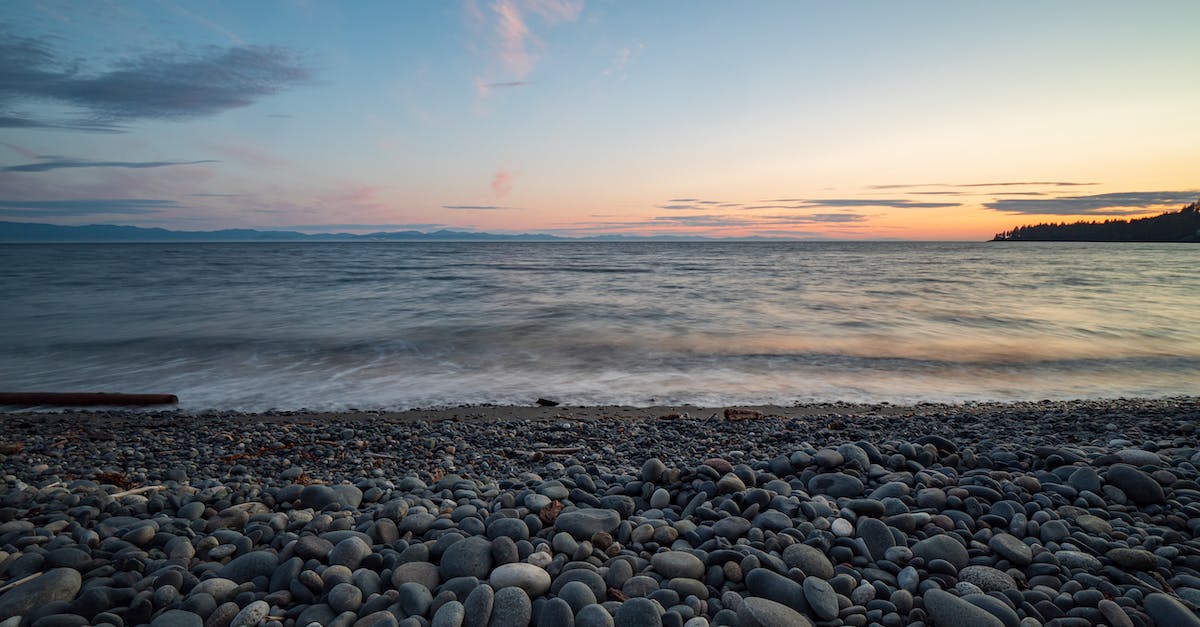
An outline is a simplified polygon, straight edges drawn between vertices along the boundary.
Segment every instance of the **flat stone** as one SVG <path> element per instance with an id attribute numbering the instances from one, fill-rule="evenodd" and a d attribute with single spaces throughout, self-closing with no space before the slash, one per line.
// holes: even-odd
<path id="1" fill-rule="evenodd" d="M 257 626 L 270 611 L 270 605 L 262 600 L 250 603 L 236 614 L 228 627 L 252 627 Z"/>
<path id="2" fill-rule="evenodd" d="M 831 620 L 838 616 L 838 598 L 832 586 L 826 581 L 817 577 L 806 577 L 803 582 L 803 591 L 809 606 L 814 614 L 821 620 Z"/>
<path id="3" fill-rule="evenodd" d="M 1200 627 L 1200 618 L 1193 612 L 1173 597 L 1160 593 L 1147 594 L 1144 600 L 1144 607 L 1147 614 L 1154 619 L 1156 624 L 1166 627 Z"/>
<path id="4" fill-rule="evenodd" d="M 1074 523 L 1079 527 L 1090 534 L 1109 534 L 1114 530 L 1109 522 L 1096 516 L 1089 514 L 1084 514 L 1074 518 Z"/>
<path id="5" fill-rule="evenodd" d="M 1095 557 L 1089 554 L 1077 551 L 1062 550 L 1054 553 L 1055 558 L 1059 560 L 1060 564 L 1070 569 L 1083 569 L 1089 572 L 1099 572 L 1103 567 L 1102 563 Z"/>
<path id="6" fill-rule="evenodd" d="M 82 585 L 82 578 L 79 572 L 68 568 L 60 568 L 50 570 L 0 595 L 0 616 L 7 617 L 27 615 L 33 609 L 58 601 L 70 602 L 78 594 Z"/>
<path id="7" fill-rule="evenodd" d="M 948 592 L 935 588 L 927 591 L 923 596 L 925 609 L 933 619 L 933 624 L 939 626 L 970 627 L 1005 627 L 1003 621 L 984 609 L 976 606 Z"/>
<path id="8" fill-rule="evenodd" d="M 789 568 L 798 568 L 807 575 L 820 577 L 827 580 L 833 578 L 835 573 L 832 563 L 822 551 L 812 546 L 804 544 L 794 544 L 789 546 L 783 551 L 782 559 Z"/>
<path id="9" fill-rule="evenodd" d="M 1017 588 L 1013 578 L 1004 572 L 992 567 L 980 565 L 972 565 L 960 569 L 958 573 L 959 580 L 973 584 L 984 592 L 1003 591 Z"/>
<path id="10" fill-rule="evenodd" d="M 683 551 L 666 551 L 654 554 L 651 558 L 651 562 L 656 572 L 669 579 L 679 577 L 691 579 L 701 579 L 705 572 L 704 562 L 694 555 Z"/>
<path id="11" fill-rule="evenodd" d="M 618 512 L 610 509 L 600 509 L 591 508 L 560 513 L 555 522 L 555 526 L 559 531 L 563 531 L 568 533 L 578 540 L 587 540 L 597 533 L 603 532 L 610 533 L 616 530 L 620 523 L 620 516 Z"/>
<path id="12" fill-rule="evenodd" d="M 864 488 L 862 481 L 852 475 L 841 473 L 828 473 L 816 475 L 808 481 L 808 492 L 813 495 L 827 495 L 835 498 L 844 497 L 852 497 L 861 495 Z"/>
<path id="13" fill-rule="evenodd" d="M 1128 448 L 1117 451 L 1116 455 L 1121 458 L 1122 462 L 1135 466 L 1158 465 L 1162 465 L 1162 459 L 1157 453 L 1140 449 L 1132 448 Z"/>
<path id="14" fill-rule="evenodd" d="M 259 576 L 270 577 L 278 566 L 278 557 L 275 553 L 266 551 L 253 551 L 234 558 L 217 571 L 217 576 L 231 580 L 240 584 L 250 581 Z"/>
<path id="15" fill-rule="evenodd" d="M 896 546 L 895 539 L 887 525 L 876 518 L 860 518 L 856 530 L 857 535 L 862 538 L 874 560 L 882 560 L 888 548 Z"/>
<path id="16" fill-rule="evenodd" d="M 150 623 L 150 627 L 203 627 L 204 621 L 200 616 L 192 612 L 176 609 L 172 609 L 164 612 L 153 619 Z"/>
<path id="17" fill-rule="evenodd" d="M 939 534 L 918 542 L 911 547 L 914 556 L 923 558 L 927 563 L 934 559 L 941 559 L 947 561 L 957 569 L 961 569 L 967 566 L 969 562 L 969 555 L 965 546 L 954 536 L 946 534 Z"/>
<path id="18" fill-rule="evenodd" d="M 392 580 L 393 585 L 398 588 L 405 583 L 410 582 L 420 583 L 430 590 L 437 588 L 441 581 L 438 567 L 432 563 L 417 561 L 419 562 L 410 562 L 398 565 L 393 571 Z"/>
<path id="19" fill-rule="evenodd" d="M 1117 548 L 1107 552 L 1105 556 L 1119 566 L 1131 570 L 1153 570 L 1157 565 L 1157 559 L 1154 554 L 1146 550 L 1138 549 Z"/>
<path id="20" fill-rule="evenodd" d="M 787 606 L 768 599 L 757 597 L 746 597 L 739 605 L 736 612 L 739 627 L 812 627 L 812 623 L 806 616 Z"/>
<path id="21" fill-rule="evenodd" d="M 1033 562 L 1032 549 L 1019 539 L 1007 533 L 996 533 L 988 542 L 989 548 L 998 555 L 1018 566 L 1026 566 Z"/>
<path id="22" fill-rule="evenodd" d="M 730 540 L 734 540 L 741 537 L 747 533 L 753 526 L 751 522 L 739 516 L 730 516 L 719 520 L 713 524 L 712 529 L 716 535 Z"/>
<path id="23" fill-rule="evenodd" d="M 766 568 L 754 568 L 745 577 L 746 587 L 753 596 L 771 600 L 784 605 L 800 613 L 808 613 L 810 610 L 805 589 L 800 583 Z M 811 576 L 804 579 L 813 578 L 823 580 L 815 576 Z"/>
<path id="24" fill-rule="evenodd" d="M 323 538 L 313 535 L 306 535 L 299 538 L 296 542 L 293 550 L 296 555 L 304 559 L 316 559 L 324 562 L 334 547 L 333 543 Z"/>
<path id="25" fill-rule="evenodd" d="M 488 582 L 495 590 L 510 587 L 515 587 L 524 591 L 531 597 L 538 597 L 544 595 L 551 587 L 551 577 L 546 570 L 533 564 L 521 562 L 501 565 L 497 567 L 491 572 Z"/>
<path id="26" fill-rule="evenodd" d="M 1006 627 L 1019 627 L 1021 620 L 1016 611 L 1015 611 L 1004 602 L 990 595 L 981 593 L 963 595 L 961 599 L 986 611 L 1001 620 Z"/>
<path id="27" fill-rule="evenodd" d="M 1121 490 L 1129 500 L 1140 506 L 1166 503 L 1165 493 L 1161 485 L 1146 473 L 1135 467 L 1125 464 L 1113 464 L 1105 474 L 1106 481 Z"/>

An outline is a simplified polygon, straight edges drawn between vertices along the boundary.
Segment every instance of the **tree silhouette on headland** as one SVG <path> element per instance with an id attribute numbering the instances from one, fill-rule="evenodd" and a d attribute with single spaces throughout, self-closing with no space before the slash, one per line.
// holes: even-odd
<path id="1" fill-rule="evenodd" d="M 1101 242 L 1200 242 L 1200 201 L 1184 206 L 1179 212 L 1167 212 L 1157 216 L 1130 220 L 1122 219 L 1112 219 L 1101 222 L 1093 221 L 1082 221 L 1074 223 L 1048 223 L 1022 226 L 996 234 L 993 241 L 1078 241 Z"/>

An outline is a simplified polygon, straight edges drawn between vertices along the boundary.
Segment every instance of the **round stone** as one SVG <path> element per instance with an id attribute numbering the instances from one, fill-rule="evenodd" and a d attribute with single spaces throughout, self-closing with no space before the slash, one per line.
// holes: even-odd
<path id="1" fill-rule="evenodd" d="M 617 627 L 662 627 L 663 623 L 660 606 L 652 600 L 645 598 L 633 598 L 621 603 L 614 614 L 614 622 Z"/>
<path id="2" fill-rule="evenodd" d="M 970 558 L 966 548 L 956 537 L 946 534 L 941 534 L 930 537 L 915 544 L 911 547 L 914 556 L 923 558 L 927 562 L 936 559 L 940 559 L 950 563 L 957 569 L 961 569 L 967 566 Z"/>
<path id="3" fill-rule="evenodd" d="M 442 554 L 440 565 L 440 574 L 444 580 L 465 576 L 475 577 L 479 579 L 486 579 L 491 570 L 492 564 L 492 543 L 486 538 L 479 536 L 473 536 L 454 543 Z"/>
<path id="4" fill-rule="evenodd" d="M 934 588 L 927 591 L 923 596 L 925 608 L 934 620 L 932 624 L 962 627 L 1005 627 L 1003 621 L 989 612 L 943 590 Z"/>
<path id="5" fill-rule="evenodd" d="M 491 619 L 488 627 L 525 627 L 529 625 L 532 614 L 532 605 L 529 597 L 523 589 L 515 587 L 505 587 L 497 590 L 495 594 Z"/>
<path id="6" fill-rule="evenodd" d="M 498 566 L 491 572 L 488 582 L 493 588 L 498 591 L 503 588 L 513 587 L 525 591 L 531 597 L 538 597 L 544 595 L 551 587 L 551 577 L 546 570 L 533 564 L 520 562 Z"/>
<path id="7" fill-rule="evenodd" d="M 812 623 L 806 616 L 787 606 L 768 599 L 757 597 L 747 597 L 740 603 L 736 612 L 739 627 L 812 627 Z"/>
<path id="8" fill-rule="evenodd" d="M 701 579 L 705 572 L 705 563 L 694 555 L 684 551 L 666 551 L 654 554 L 651 558 L 651 563 L 656 572 L 669 579 L 676 578 Z"/>

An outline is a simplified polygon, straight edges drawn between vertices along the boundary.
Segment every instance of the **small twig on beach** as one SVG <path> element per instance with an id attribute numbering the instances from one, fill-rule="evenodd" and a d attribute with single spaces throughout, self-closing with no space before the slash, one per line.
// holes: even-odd
<path id="1" fill-rule="evenodd" d="M 27 576 L 18 580 L 9 583 L 1 587 L 0 588 L 0 593 L 3 593 L 22 584 L 40 576 L 43 573 L 39 572 Z"/>
<path id="2" fill-rule="evenodd" d="M 155 490 L 165 489 L 167 486 L 157 485 L 153 485 L 151 486 L 144 486 L 112 494 L 111 497 L 115 499 L 133 495 L 138 495 Z"/>
<path id="3" fill-rule="evenodd" d="M 402 458 L 398 456 L 384 453 L 367 452 L 363 454 L 368 457 L 375 458 L 379 458 L 397 460 L 401 460 Z"/>

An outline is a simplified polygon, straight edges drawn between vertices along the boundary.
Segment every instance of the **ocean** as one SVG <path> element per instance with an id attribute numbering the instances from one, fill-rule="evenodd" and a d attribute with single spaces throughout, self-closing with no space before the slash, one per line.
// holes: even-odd
<path id="1" fill-rule="evenodd" d="M 540 396 L 569 404 L 708 405 L 850 401 L 908 403 L 1200 395 L 1200 247 L 1168 244 L 1052 243 L 712 242 L 20 244 L 0 246 L 0 391 L 84 391 L 175 393 L 184 409 L 281 410 L 397 409 L 472 404 L 530 404 Z"/>

